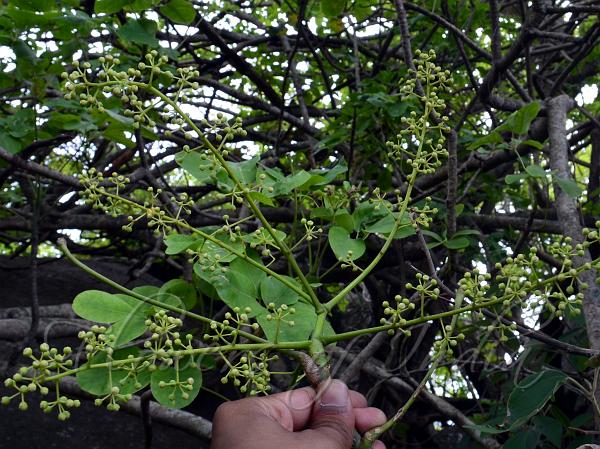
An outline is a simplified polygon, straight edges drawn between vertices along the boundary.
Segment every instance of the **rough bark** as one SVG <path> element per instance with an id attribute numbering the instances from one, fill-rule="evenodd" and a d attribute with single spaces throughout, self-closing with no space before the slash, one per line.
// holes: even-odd
<path id="1" fill-rule="evenodd" d="M 574 104 L 572 99 L 564 94 L 548 100 L 548 130 L 550 146 L 550 167 L 555 173 L 555 180 L 559 179 L 574 182 L 569 167 L 569 148 L 566 129 L 567 112 Z M 584 293 L 583 311 L 586 321 L 588 337 L 591 348 L 596 350 L 600 349 L 600 287 L 596 283 L 597 274 L 595 270 L 586 270 L 579 275 L 579 280 L 588 284 L 589 288 Z M 584 238 L 582 231 L 583 227 L 581 223 L 577 200 L 569 196 L 561 190 L 560 186 L 555 182 L 554 187 L 556 199 L 557 215 L 564 235 L 572 239 L 574 245 L 583 242 Z M 578 266 L 592 261 L 589 251 L 585 250 L 583 257 L 577 257 L 574 262 Z"/>
<path id="2" fill-rule="evenodd" d="M 550 166 L 554 173 L 554 187 L 556 202 L 557 215 L 563 231 L 563 235 L 570 237 L 574 245 L 581 243 L 584 239 L 577 200 L 564 193 L 556 181 L 560 179 L 573 182 L 569 167 L 569 149 L 566 128 L 567 113 L 574 103 L 572 99 L 564 94 L 548 100 L 548 126 L 550 157 Z M 588 285 L 588 289 L 584 291 L 583 311 L 586 322 L 587 332 L 590 347 L 595 350 L 600 349 L 600 285 L 596 284 L 597 274 L 595 270 L 591 269 L 582 272 L 579 276 L 579 281 Z M 575 267 L 592 261 L 589 251 L 585 249 L 583 257 L 576 257 L 574 261 Z M 600 417 L 596 415 L 594 421 L 596 430 L 600 429 Z M 597 385 L 594 394 L 596 400 L 600 400 L 600 389 Z"/>
<path id="3" fill-rule="evenodd" d="M 182 410 L 169 408 L 162 406 L 155 402 L 150 402 L 149 409 L 152 420 L 176 428 L 203 439 L 211 439 L 212 423 L 204 418 Z M 87 398 L 93 397 L 80 389 L 74 377 L 66 377 L 61 380 L 61 390 L 66 394 Z M 121 409 L 129 414 L 141 415 L 140 396 L 134 396 L 130 401 L 121 405 Z"/>

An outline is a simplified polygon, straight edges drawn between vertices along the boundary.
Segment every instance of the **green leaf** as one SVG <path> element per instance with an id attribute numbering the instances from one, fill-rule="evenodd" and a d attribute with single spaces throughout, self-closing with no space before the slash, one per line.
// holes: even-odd
<path id="1" fill-rule="evenodd" d="M 346 6 L 346 0 L 321 0 L 321 11 L 325 16 L 329 18 L 333 18 L 338 16 L 342 14 Z"/>
<path id="2" fill-rule="evenodd" d="M 257 165 L 259 160 L 258 156 L 249 160 L 240 162 L 227 162 L 227 164 L 239 181 L 243 184 L 249 184 L 253 183 L 256 179 L 257 171 Z"/>
<path id="3" fill-rule="evenodd" d="M 147 386 L 150 382 L 150 375 L 148 371 L 142 371 L 137 376 L 138 386 L 132 377 L 128 377 L 128 372 L 121 367 L 116 366 L 112 366 L 79 371 L 76 376 L 77 382 L 81 389 L 93 395 L 100 396 L 109 394 L 112 387 L 115 386 L 119 388 L 121 394 L 128 394 L 133 393 Z M 114 350 L 112 357 L 113 361 L 127 359 L 130 355 L 136 358 L 139 354 L 139 349 L 135 347 L 131 347 L 122 349 Z M 90 357 L 89 364 L 98 364 L 107 362 L 107 353 L 100 353 Z M 124 379 L 124 383 L 120 382 Z"/>
<path id="4" fill-rule="evenodd" d="M 95 13 L 100 14 L 100 13 L 111 14 L 118 12 L 125 6 L 129 4 L 130 0 L 96 0 L 94 5 L 94 9 Z"/>
<path id="5" fill-rule="evenodd" d="M 482 433 L 493 434 L 498 434 L 503 433 L 507 431 L 507 429 L 500 428 L 494 427 L 488 424 L 473 424 L 471 425 L 465 425 L 464 427 L 475 430 Z"/>
<path id="6" fill-rule="evenodd" d="M 106 109 L 105 112 L 114 122 L 122 124 L 132 128 L 134 121 L 133 119 L 120 114 L 110 109 Z"/>
<path id="7" fill-rule="evenodd" d="M 232 269 L 234 273 L 243 273 L 252 278 L 255 282 L 257 290 L 258 292 L 258 286 L 263 279 L 267 276 L 266 272 L 262 269 L 252 264 L 246 260 L 241 258 L 236 258 L 230 265 L 230 272 Z M 253 250 L 247 255 L 252 256 L 257 255 Z M 262 264 L 257 256 L 253 259 Z"/>
<path id="8" fill-rule="evenodd" d="M 295 304 L 300 299 L 300 295 L 273 276 L 265 276 L 260 283 L 260 293 L 264 304 L 274 303 L 278 306 L 283 304 L 290 305 Z M 297 282 L 292 278 L 287 276 L 283 276 L 289 281 L 299 286 Z"/>
<path id="9" fill-rule="evenodd" d="M 478 139 L 470 144 L 469 143 L 468 150 L 471 151 L 477 149 L 485 145 L 494 144 L 498 144 L 503 142 L 503 139 L 499 132 L 493 131 L 491 133 L 485 136 Z"/>
<path id="10" fill-rule="evenodd" d="M 544 145 L 536 140 L 529 139 L 521 142 L 522 145 L 527 145 L 539 150 L 543 149 Z"/>
<path id="11" fill-rule="evenodd" d="M 454 237 L 446 242 L 444 245 L 445 246 L 449 249 L 455 249 L 453 250 L 463 249 L 468 247 L 470 243 L 468 239 L 464 237 Z"/>
<path id="12" fill-rule="evenodd" d="M 432 231 L 425 229 L 421 230 L 421 231 L 423 234 L 428 236 L 439 242 L 443 242 L 444 240 L 444 238 L 438 234 Z"/>
<path id="13" fill-rule="evenodd" d="M 5 129 L 13 138 L 21 138 L 34 131 L 35 127 L 35 110 L 28 108 L 19 108 L 16 112 L 5 119 Z"/>
<path id="14" fill-rule="evenodd" d="M 549 441 L 556 447 L 560 449 L 562 440 L 563 432 L 562 426 L 560 422 L 552 417 L 546 416 L 534 416 L 533 421 L 535 428 Z"/>
<path id="15" fill-rule="evenodd" d="M 454 237 L 463 236 L 467 236 L 471 235 L 475 236 L 479 236 L 481 233 L 480 231 L 473 229 L 464 229 L 456 232 L 453 236 L 454 239 Z"/>
<path id="16" fill-rule="evenodd" d="M 149 9 L 153 7 L 157 2 L 156 0 L 135 0 L 134 2 L 130 4 L 132 11 L 137 12 L 142 12 Z"/>
<path id="17" fill-rule="evenodd" d="M 261 281 L 266 274 L 261 271 L 262 275 L 257 275 L 258 269 L 249 270 L 249 264 L 241 259 L 237 259 L 230 266 L 226 273 L 215 280 L 213 284 L 222 300 L 231 308 L 239 307 L 242 311 L 247 307 L 251 307 L 251 312 L 247 315 L 252 317 L 264 310 L 258 303 L 258 289 Z"/>
<path id="18" fill-rule="evenodd" d="M 581 195 L 583 191 L 579 185 L 575 181 L 571 179 L 559 178 L 555 176 L 554 178 L 555 182 L 559 185 L 560 189 L 568 196 L 572 198 L 577 198 Z"/>
<path id="19" fill-rule="evenodd" d="M 112 294 L 97 290 L 88 290 L 77 295 L 74 300 L 72 305 L 74 312 L 80 317 L 92 321 L 102 323 L 112 323 L 129 317 L 132 312 L 138 308 L 138 305 L 143 303 L 129 296 Z"/>
<path id="20" fill-rule="evenodd" d="M 230 262 L 237 258 L 238 256 L 232 253 L 213 242 L 207 240 L 201 245 L 197 248 L 205 252 L 210 253 L 214 256 L 218 255 L 222 263 Z M 216 239 L 221 241 L 225 243 L 232 248 L 244 254 L 244 243 L 241 239 L 237 239 L 234 242 L 230 241 L 230 237 L 227 235 L 220 234 L 215 236 Z"/>
<path id="21" fill-rule="evenodd" d="M 395 218 L 393 214 L 388 214 L 376 222 L 366 227 L 364 231 L 371 233 L 389 234 L 393 229 L 395 225 Z"/>
<path id="22" fill-rule="evenodd" d="M 306 183 L 312 186 L 313 185 L 322 185 L 330 183 L 336 179 L 340 175 L 347 172 L 348 168 L 346 164 L 342 161 L 333 167 L 324 170 L 314 169 L 316 170 L 311 170 L 310 174 L 313 175 L 309 181 Z"/>
<path id="23" fill-rule="evenodd" d="M 202 374 L 200 369 L 187 358 L 179 361 L 180 366 L 183 365 L 179 371 L 175 366 L 165 367 L 161 367 L 152 373 L 151 380 L 151 390 L 154 397 L 159 403 L 167 407 L 179 409 L 191 404 L 198 394 L 202 384 Z M 189 390 L 184 387 L 189 385 L 186 380 L 193 379 L 192 389 Z M 166 386 L 161 387 L 161 382 L 165 382 Z M 183 397 L 185 393 L 188 397 Z"/>
<path id="24" fill-rule="evenodd" d="M 142 335 L 146 330 L 145 322 L 148 312 L 152 306 L 142 301 L 130 296 L 122 294 L 111 294 L 96 290 L 88 290 L 77 295 L 72 306 L 75 313 L 82 318 L 101 323 L 113 323 L 107 331 L 107 335 L 113 335 L 117 338 L 110 344 L 114 347 L 118 347 Z M 181 301 L 175 296 L 169 293 L 160 293 L 158 288 L 153 286 L 134 287 L 133 291 L 165 304 L 181 308 Z"/>
<path id="25" fill-rule="evenodd" d="M 313 306 L 302 302 L 298 302 L 290 307 L 295 310 L 295 313 L 284 316 L 283 320 L 267 319 L 267 311 L 258 316 L 257 320 L 269 341 L 274 342 L 277 336 L 277 342 L 302 341 L 306 340 L 310 337 L 315 325 L 317 316 Z M 324 335 L 332 335 L 335 333 L 327 321 L 324 330 Z M 288 323 L 293 321 L 293 326 Z"/>
<path id="26" fill-rule="evenodd" d="M 192 4 L 187 0 L 171 0 L 164 6 L 160 7 L 160 12 L 172 21 L 179 24 L 190 24 L 195 18 L 196 12 Z"/>
<path id="27" fill-rule="evenodd" d="M 0 131 L 0 146 L 9 152 L 9 153 L 14 154 L 18 153 L 23 147 L 20 141 L 16 139 L 4 132 Z"/>
<path id="28" fill-rule="evenodd" d="M 305 184 L 312 185 L 309 181 L 313 180 L 313 176 L 309 173 L 303 170 L 301 170 L 293 175 L 277 180 L 271 180 L 271 182 L 265 184 L 266 187 L 272 186 L 274 191 L 268 195 L 273 196 L 277 196 L 286 195 L 293 191 L 293 190 L 302 186 Z"/>
<path id="29" fill-rule="evenodd" d="M 567 375 L 562 372 L 554 370 L 545 370 L 530 375 L 519 382 L 510 394 L 507 406 L 507 419 L 511 431 L 522 425 L 539 412 L 546 404 L 558 389 L 567 379 Z"/>
<path id="30" fill-rule="evenodd" d="M 346 209 L 335 212 L 333 219 L 334 224 L 343 228 L 350 232 L 354 230 L 354 222 L 353 218 Z"/>
<path id="31" fill-rule="evenodd" d="M 338 226 L 334 226 L 330 228 L 328 235 L 328 240 L 331 247 L 338 260 L 344 261 L 351 260 L 355 260 L 361 257 L 364 253 L 366 249 L 365 241 L 351 238 L 347 230 Z"/>
<path id="32" fill-rule="evenodd" d="M 138 307 L 131 312 L 127 317 L 116 322 L 106 330 L 106 334 L 115 336 L 116 338 L 111 344 L 112 347 L 119 347 L 131 341 L 144 334 L 147 329 L 145 322 L 147 317 L 145 313 L 149 306 L 138 300 Z"/>
<path id="33" fill-rule="evenodd" d="M 118 37 L 124 40 L 142 45 L 146 45 L 153 48 L 158 47 L 159 43 L 155 36 L 157 30 L 157 26 L 156 22 L 145 19 L 134 20 L 130 19 L 116 31 Z"/>
<path id="34" fill-rule="evenodd" d="M 193 308 L 197 301 L 197 291 L 194 285 L 182 279 L 173 279 L 163 284 L 160 288 L 159 293 L 166 293 L 171 294 L 179 298 L 187 310 L 189 310 Z"/>
<path id="35" fill-rule="evenodd" d="M 358 231 L 370 223 L 377 220 L 381 217 L 387 214 L 387 211 L 380 209 L 382 208 L 377 209 L 373 203 L 365 202 L 358 204 L 355 209 L 353 213 L 353 219 L 355 226 L 355 230 Z"/>
<path id="36" fill-rule="evenodd" d="M 183 151 L 176 155 L 176 161 L 184 170 L 194 177 L 202 184 L 209 182 L 212 178 L 213 174 L 213 170 L 212 163 L 206 158 L 202 158 L 202 154 L 195 152 L 187 152 Z"/>
<path id="37" fill-rule="evenodd" d="M 203 239 L 193 235 L 185 234 L 178 234 L 174 233 L 167 236 L 164 241 L 167 247 L 164 254 L 171 255 L 180 253 L 186 250 L 196 243 L 201 243 Z"/>
<path id="38" fill-rule="evenodd" d="M 546 177 L 546 173 L 545 169 L 538 165 L 534 164 L 533 164 L 526 167 L 525 170 L 531 177 L 538 178 L 544 178 Z"/>
<path id="39" fill-rule="evenodd" d="M 517 111 L 511 114 L 505 123 L 498 128 L 498 129 L 511 131 L 514 135 L 523 135 L 527 133 L 532 122 L 537 116 L 541 108 L 540 102 L 535 101 L 526 105 Z"/>
<path id="40" fill-rule="evenodd" d="M 392 232 L 399 214 L 397 213 L 392 214 L 388 213 L 387 215 L 373 224 L 366 227 L 364 231 L 371 233 L 383 234 L 384 236 Z M 400 239 L 414 235 L 416 232 L 412 226 L 409 217 L 405 214 L 402 218 L 401 225 L 396 232 L 394 239 Z"/>
<path id="41" fill-rule="evenodd" d="M 506 184 L 510 185 L 515 184 L 526 178 L 528 176 L 524 173 L 520 173 L 516 174 L 510 174 L 505 176 L 505 180 Z"/>
<path id="42" fill-rule="evenodd" d="M 537 449 L 539 440 L 540 436 L 540 433 L 536 431 L 527 431 L 525 432 L 520 432 L 513 435 L 503 444 L 503 449 Z"/>
<path id="43" fill-rule="evenodd" d="M 251 199 L 255 202 L 273 207 L 275 206 L 275 204 L 273 200 L 264 194 L 260 192 L 257 192 L 253 191 L 248 194 Z"/>

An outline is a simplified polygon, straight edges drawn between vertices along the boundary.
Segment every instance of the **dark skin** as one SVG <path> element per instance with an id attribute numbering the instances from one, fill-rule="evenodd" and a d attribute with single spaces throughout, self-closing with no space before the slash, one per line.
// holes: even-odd
<path id="1" fill-rule="evenodd" d="M 323 382 L 317 391 L 309 387 L 263 397 L 250 398 L 224 403 L 218 409 L 214 417 L 211 449 L 348 449 L 352 447 L 355 430 L 361 433 L 386 422 L 385 414 L 379 409 L 367 406 L 366 398 L 362 394 L 348 389 L 344 383 L 338 380 Z M 372 448 L 377 449 L 385 449 L 385 445 L 380 441 L 376 441 Z"/>

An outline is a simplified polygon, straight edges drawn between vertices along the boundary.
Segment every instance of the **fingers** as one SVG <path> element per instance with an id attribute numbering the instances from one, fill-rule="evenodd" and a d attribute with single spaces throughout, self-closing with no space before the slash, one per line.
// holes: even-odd
<path id="1" fill-rule="evenodd" d="M 365 396 L 359 392 L 352 390 L 350 390 L 350 397 L 352 405 L 355 408 L 364 408 L 368 406 L 367 400 Z"/>
<path id="2" fill-rule="evenodd" d="M 265 409 L 270 417 L 280 423 L 283 428 L 289 431 L 295 431 L 306 428 L 310 419 L 313 406 L 316 397 L 316 393 L 312 387 L 305 387 L 300 389 L 279 393 L 265 397 L 255 398 L 262 402 Z"/>
<path id="3" fill-rule="evenodd" d="M 368 407 L 364 408 L 355 408 L 354 412 L 355 416 L 355 425 L 357 430 L 361 433 L 363 433 L 372 428 L 383 425 L 387 420 L 386 416 L 380 409 L 372 407 Z"/>
<path id="4" fill-rule="evenodd" d="M 295 431 L 306 428 L 310 419 L 311 413 L 315 402 L 320 400 L 315 391 L 311 386 L 254 399 L 261 401 L 268 410 L 268 415 L 279 422 L 286 430 Z M 367 407 L 367 401 L 364 395 L 351 389 L 349 392 L 351 405 L 354 409 Z"/>
<path id="5" fill-rule="evenodd" d="M 354 408 L 352 404 L 350 392 L 346 384 L 338 380 L 330 380 L 321 384 L 313 409 L 308 431 L 300 432 L 301 436 L 312 442 L 319 442 L 315 448 L 346 449 L 352 446 L 355 423 Z"/>
<path id="6" fill-rule="evenodd" d="M 218 442 L 226 436 L 229 444 L 239 432 L 232 433 L 227 429 L 241 426 L 261 428 L 274 437 L 278 436 L 284 439 L 293 437 L 298 443 L 298 448 L 322 449 L 345 449 L 351 446 L 355 429 L 362 433 L 372 428 L 383 424 L 386 420 L 384 413 L 379 409 L 367 406 L 366 398 L 358 392 L 350 391 L 344 383 L 338 380 L 323 383 L 317 393 L 311 386 L 264 397 L 246 399 L 223 404 L 217 412 L 215 423 L 216 437 L 212 442 Z M 386 449 L 382 442 L 377 442 L 372 448 L 379 449 Z M 213 444 L 214 448 L 227 447 L 227 443 L 223 440 L 222 444 Z"/>
<path id="7" fill-rule="evenodd" d="M 373 449 L 386 449 L 386 447 L 384 443 L 380 440 L 376 440 L 373 445 L 372 448 Z"/>

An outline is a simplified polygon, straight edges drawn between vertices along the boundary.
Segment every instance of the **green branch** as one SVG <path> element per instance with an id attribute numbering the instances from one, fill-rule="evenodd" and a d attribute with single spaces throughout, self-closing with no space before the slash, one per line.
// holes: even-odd
<path id="1" fill-rule="evenodd" d="M 289 281 L 286 277 L 282 276 L 254 259 L 224 242 L 216 238 L 212 235 L 193 227 L 183 220 L 171 217 L 169 217 L 170 223 L 190 231 L 209 241 L 242 259 L 257 268 L 272 276 L 297 293 L 307 300 L 311 299 L 309 295 L 295 284 Z M 127 198 L 104 191 L 102 195 L 109 197 L 138 209 L 145 210 L 143 206 Z"/>
<path id="2" fill-rule="evenodd" d="M 277 234 L 254 201 L 250 196 L 250 192 L 241 183 L 235 175 L 223 157 L 220 151 L 208 140 L 204 134 L 184 111 L 174 101 L 154 87 L 143 83 L 131 83 L 147 89 L 161 98 L 175 109 L 177 112 L 201 138 L 202 142 L 206 145 L 226 171 L 229 177 L 240 191 L 247 202 L 252 211 L 272 237 L 279 248 L 298 277 L 304 287 L 317 311 L 323 308 L 314 291 L 286 244 L 277 236 Z"/>
<path id="3" fill-rule="evenodd" d="M 168 310 L 205 323 L 210 324 L 213 320 L 198 314 L 161 302 L 138 293 L 125 287 L 97 272 L 77 259 L 69 250 L 64 239 L 60 238 L 58 241 L 59 246 L 64 255 L 75 265 L 92 276 L 110 286 L 128 295 L 145 303 Z M 264 343 L 268 343 L 267 341 L 253 334 L 227 326 L 224 327 L 227 329 L 236 330 L 239 335 L 253 341 Z"/>
<path id="4" fill-rule="evenodd" d="M 270 342 L 247 344 L 236 344 L 180 350 L 175 350 L 169 352 L 169 356 L 178 358 L 186 356 L 204 355 L 209 354 L 232 351 L 252 351 L 275 350 L 303 349 L 308 347 L 309 343 L 307 340 L 302 342 L 268 343 Z M 88 362 L 80 367 L 65 371 L 43 379 L 44 382 L 49 382 L 57 380 L 63 377 L 76 374 L 80 372 L 92 369 L 118 367 L 144 361 L 155 356 L 152 354 L 149 355 L 92 364 Z"/>

